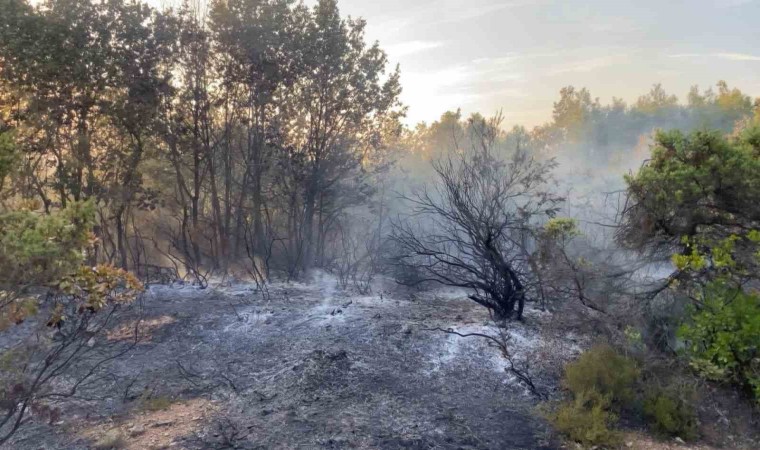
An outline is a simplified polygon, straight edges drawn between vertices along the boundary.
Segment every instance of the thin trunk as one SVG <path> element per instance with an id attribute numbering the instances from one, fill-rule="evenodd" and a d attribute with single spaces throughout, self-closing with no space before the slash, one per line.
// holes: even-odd
<path id="1" fill-rule="evenodd" d="M 126 246 L 126 231 L 124 225 L 123 217 L 124 213 L 124 209 L 120 208 L 115 215 L 115 221 L 117 237 L 117 248 L 120 260 L 120 267 L 125 270 L 127 270 L 128 266 Z"/>
<path id="2" fill-rule="evenodd" d="M 212 158 L 209 164 L 209 177 L 211 193 L 211 201 L 214 218 L 214 225 L 216 241 L 216 257 L 214 262 L 217 269 L 223 265 L 224 254 L 226 250 L 225 245 L 223 220 L 216 175 L 215 165 Z"/>

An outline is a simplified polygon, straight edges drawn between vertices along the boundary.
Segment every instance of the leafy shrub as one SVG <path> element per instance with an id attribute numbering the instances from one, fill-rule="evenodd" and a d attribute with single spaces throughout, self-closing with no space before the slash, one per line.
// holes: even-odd
<path id="1" fill-rule="evenodd" d="M 680 328 L 679 335 L 686 343 L 686 353 L 693 367 L 703 376 L 712 380 L 733 382 L 752 392 L 756 400 L 760 403 L 760 296 L 755 293 L 748 293 L 720 282 L 714 282 L 707 285 L 699 309 L 693 309 L 691 320 Z"/>
<path id="2" fill-rule="evenodd" d="M 0 192 L 1 192 L 6 178 L 13 170 L 16 167 L 19 156 L 13 144 L 13 134 L 7 131 L 3 133 L 0 129 Z"/>
<path id="3" fill-rule="evenodd" d="M 644 413 L 650 424 L 655 431 L 662 434 L 687 439 L 693 439 L 697 437 L 697 416 L 692 402 L 695 394 L 693 387 L 681 386 L 676 385 L 665 388 L 657 388 L 650 391 L 644 401 Z"/>
<path id="4" fill-rule="evenodd" d="M 576 396 L 573 400 L 562 403 L 553 414 L 549 417 L 556 429 L 573 441 L 586 446 L 606 446 L 613 447 L 620 443 L 620 434 L 612 429 L 617 420 L 617 416 L 609 410 L 609 400 L 599 396 L 582 393 Z"/>
<path id="5" fill-rule="evenodd" d="M 30 333 L 9 347 L 0 350 L 0 412 L 5 418 L 0 425 L 0 446 L 6 443 L 19 428 L 28 413 L 53 420 L 61 414 L 48 400 L 73 396 L 85 380 L 104 368 L 106 363 L 126 353 L 134 343 L 111 342 L 104 338 L 142 291 L 142 285 L 133 275 L 123 270 L 103 265 L 93 267 L 84 264 L 87 248 L 92 242 L 92 228 L 95 218 L 94 204 L 90 202 L 77 202 L 65 209 L 49 214 L 41 214 L 27 210 L 0 212 L 0 332 L 26 321 L 31 321 Z M 74 378 L 71 389 L 61 389 L 61 380 Z"/>
<path id="6" fill-rule="evenodd" d="M 635 385 L 639 375 L 639 371 L 634 360 L 620 354 L 609 345 L 599 345 L 584 353 L 578 360 L 567 365 L 563 382 L 563 386 L 576 396 L 583 394 L 589 395 L 594 394 L 609 398 L 612 405 L 623 406 L 633 400 L 635 392 Z"/>
<path id="7" fill-rule="evenodd" d="M 92 203 L 74 203 L 67 209 L 47 215 L 40 214 L 29 211 L 0 212 L 0 330 L 4 330 L 38 312 L 38 298 L 28 293 L 29 287 L 45 286 L 49 287 L 55 285 L 64 277 L 77 270 L 83 259 L 83 250 L 88 244 L 95 215 Z"/>
<path id="8" fill-rule="evenodd" d="M 657 134 L 651 160 L 635 175 L 626 178 L 633 207 L 628 210 L 618 240 L 635 248 L 681 243 L 672 260 L 678 271 L 670 286 L 691 298 L 691 311 L 679 333 L 686 345 L 686 354 L 695 370 L 707 379 L 734 383 L 753 393 L 756 400 L 760 401 L 760 295 L 747 289 L 760 283 L 760 232 L 757 228 L 757 206 L 760 202 L 760 126 L 747 124 L 728 139 L 716 131 L 698 131 L 686 136 L 678 131 Z"/>
<path id="9" fill-rule="evenodd" d="M 586 446 L 614 447 L 619 444 L 620 436 L 613 428 L 619 419 L 613 410 L 623 409 L 634 400 L 636 386 L 640 373 L 635 361 L 620 354 L 609 345 L 599 345 L 585 352 L 578 360 L 567 365 L 562 384 L 571 394 L 571 398 L 559 404 L 554 411 L 549 413 L 547 417 L 557 430 L 572 440 Z"/>

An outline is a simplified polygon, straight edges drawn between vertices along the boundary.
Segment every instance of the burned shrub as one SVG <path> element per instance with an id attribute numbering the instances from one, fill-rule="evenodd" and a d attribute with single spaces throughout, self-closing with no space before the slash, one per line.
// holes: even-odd
<path id="1" fill-rule="evenodd" d="M 397 262 L 404 270 L 414 268 L 422 271 L 425 277 L 416 282 L 430 281 L 475 290 L 470 299 L 489 309 L 498 321 L 514 317 L 521 318 L 529 290 L 535 282 L 530 262 L 534 232 L 543 220 L 554 217 L 561 199 L 546 190 L 555 161 L 541 162 L 519 148 L 510 154 L 496 148 L 500 119 L 496 117 L 490 121 L 471 119 L 471 148 L 457 150 L 454 154 L 433 163 L 437 177 L 435 183 L 405 198 L 412 206 L 410 216 L 394 223 L 392 238 L 403 251 Z"/>

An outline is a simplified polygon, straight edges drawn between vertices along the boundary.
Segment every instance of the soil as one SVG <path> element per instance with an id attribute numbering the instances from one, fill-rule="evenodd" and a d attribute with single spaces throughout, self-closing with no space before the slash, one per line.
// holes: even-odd
<path id="1" fill-rule="evenodd" d="M 464 338 L 431 329 L 453 329 L 463 333 L 494 333 L 484 309 L 467 300 L 463 292 L 439 291 L 417 296 L 377 287 L 370 296 L 338 291 L 335 280 L 323 275 L 308 284 L 273 284 L 264 292 L 246 284 L 204 289 L 188 286 L 153 286 L 145 293 L 142 343 L 126 357 L 111 364 L 86 393 L 66 404 L 62 420 L 54 424 L 32 423 L 19 432 L 8 448 L 19 449 L 153 448 L 330 449 L 549 449 L 561 447 L 535 412 L 538 401 L 509 371 L 499 351 L 482 338 Z M 581 348 L 565 336 L 554 341 L 538 333 L 541 312 L 530 311 L 525 323 L 510 324 L 510 347 L 527 362 L 549 345 L 555 354 L 571 356 Z M 121 339 L 124 333 L 117 329 L 107 338 Z"/>

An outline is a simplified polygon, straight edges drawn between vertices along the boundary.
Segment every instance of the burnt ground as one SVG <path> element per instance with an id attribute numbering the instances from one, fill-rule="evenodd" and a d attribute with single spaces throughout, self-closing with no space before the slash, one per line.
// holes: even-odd
<path id="1" fill-rule="evenodd" d="M 60 423 L 28 425 L 8 447 L 16 449 L 153 448 L 332 449 L 542 449 L 558 448 L 544 423 L 535 413 L 536 400 L 507 371 L 498 351 L 479 338 L 463 338 L 427 329 L 439 327 L 468 332 L 490 332 L 485 311 L 455 291 L 419 295 L 378 293 L 368 297 L 337 291 L 334 280 L 324 277 L 312 284 L 276 284 L 265 295 L 247 284 L 220 289 L 152 286 L 144 296 L 143 340 L 131 354 L 108 367 L 106 375 L 78 400 L 69 402 Z M 544 344 L 530 316 L 526 324 L 512 324 L 514 349 L 540 348 Z"/>

